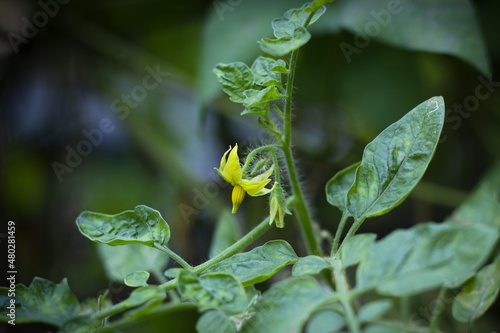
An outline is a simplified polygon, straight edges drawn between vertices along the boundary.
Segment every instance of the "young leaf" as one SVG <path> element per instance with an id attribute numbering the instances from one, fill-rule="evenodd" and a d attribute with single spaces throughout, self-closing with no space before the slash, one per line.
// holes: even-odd
<path id="1" fill-rule="evenodd" d="M 285 240 L 276 240 L 268 242 L 262 246 L 253 249 L 249 252 L 237 254 L 204 271 L 202 275 L 215 272 L 232 274 L 246 286 L 265 281 L 286 265 L 292 264 L 296 262 L 298 258 L 293 249 Z"/>
<path id="2" fill-rule="evenodd" d="M 134 290 L 130 295 L 123 303 L 128 307 L 132 307 L 137 306 L 150 301 L 157 300 L 162 300 L 166 298 L 166 292 L 162 289 L 156 286 L 144 286 Z"/>
<path id="3" fill-rule="evenodd" d="M 423 223 L 407 230 L 397 230 L 374 244 L 358 266 L 356 288 L 368 288 L 375 287 L 380 294 L 389 295 L 410 295 L 444 285 L 448 287 L 455 287 L 459 285 L 477 269 L 488 256 L 498 237 L 498 231 L 480 225 L 472 227 L 450 222 L 442 223 Z"/>
<path id="4" fill-rule="evenodd" d="M 259 56 L 254 62 L 251 68 L 254 78 L 255 84 L 262 86 L 278 85 L 279 87 L 281 84 L 281 75 L 280 71 L 284 68 L 286 68 L 286 64 L 282 59 L 276 60 L 270 58 Z"/>
<path id="5" fill-rule="evenodd" d="M 280 57 L 285 55 L 299 48 L 304 45 L 310 40 L 311 36 L 309 32 L 303 27 L 297 27 L 291 36 L 284 36 L 280 38 L 276 39 L 263 38 L 259 43 L 262 51 L 276 57 Z"/>
<path id="6" fill-rule="evenodd" d="M 300 332 L 304 324 L 317 307 L 323 303 L 330 295 L 321 287 L 317 281 L 309 277 L 294 277 L 275 284 L 268 290 L 259 299 L 255 305 L 255 315 L 243 323 L 241 333 L 279 333 Z"/>
<path id="7" fill-rule="evenodd" d="M 384 214 L 401 203 L 415 186 L 423 175 L 433 155 L 438 142 L 444 121 L 444 102 L 442 97 L 434 97 L 417 106 L 397 122 L 387 128 L 365 147 L 361 164 L 356 171 L 355 180 L 347 195 L 347 207 L 352 216 L 357 220 L 363 217 L 369 217 Z"/>
<path id="8" fill-rule="evenodd" d="M 209 251 L 209 256 L 212 257 L 216 256 L 218 254 L 241 238 L 241 232 L 239 228 L 236 220 L 234 216 L 230 210 L 224 210 L 218 220 L 212 239 Z"/>
<path id="9" fill-rule="evenodd" d="M 123 246 L 118 246 L 114 247 L 99 243 L 97 245 L 98 253 L 105 269 L 106 274 L 109 279 L 122 282 L 128 274 L 138 271 L 145 271 L 152 272 L 157 271 L 162 272 L 164 267 L 166 267 L 169 260 L 169 257 L 155 249 L 138 244 L 130 244 Z"/>
<path id="10" fill-rule="evenodd" d="M 129 274 L 124 278 L 124 282 L 127 286 L 134 287 L 147 286 L 147 280 L 149 279 L 150 273 L 146 271 L 137 271 Z"/>
<path id="11" fill-rule="evenodd" d="M 454 318 L 459 321 L 471 323 L 483 315 L 490 307 L 494 302 L 499 292 L 500 284 L 500 255 L 493 263 L 481 269 L 477 275 L 470 279 L 454 300 L 452 308 Z"/>
<path id="12" fill-rule="evenodd" d="M 361 163 L 360 161 L 338 172 L 335 176 L 330 179 L 326 185 L 325 189 L 327 197 L 327 201 L 332 205 L 339 208 L 342 212 L 346 212 L 347 210 L 346 206 L 347 202 L 347 193 L 353 184 L 355 179 L 356 170 Z"/>
<path id="13" fill-rule="evenodd" d="M 70 290 L 65 278 L 58 284 L 39 277 L 35 277 L 29 287 L 20 284 L 16 285 L 15 292 L 15 297 L 8 296 L 9 292 L 9 288 L 0 288 L 0 320 L 5 322 L 11 319 L 15 319 L 16 324 L 35 322 L 41 322 L 61 327 L 67 322 L 77 317 L 80 309 L 80 305 L 76 297 Z M 14 318 L 8 316 L 12 313 L 8 307 L 12 306 L 10 302 L 13 298 L 15 302 Z"/>
<path id="14" fill-rule="evenodd" d="M 327 268 L 331 268 L 331 266 L 326 259 L 314 255 L 310 255 L 299 259 L 294 265 L 292 271 L 292 276 L 312 275 L 319 274 L 322 270 Z"/>
<path id="15" fill-rule="evenodd" d="M 270 101 L 277 100 L 284 98 L 285 96 L 281 95 L 275 85 L 271 85 L 261 90 L 251 89 L 245 90 L 244 94 L 246 97 L 243 104 L 246 108 L 251 108 L 262 104 Z"/>
<path id="16" fill-rule="evenodd" d="M 183 271 L 179 274 L 178 281 L 178 290 L 183 299 L 191 301 L 195 303 L 199 306 L 201 311 L 209 309 L 219 309 L 228 314 L 236 314 L 241 312 L 245 309 L 247 302 L 247 298 L 245 290 L 240 282 L 233 275 L 222 273 L 210 273 L 199 277 L 187 271 Z"/>
<path id="17" fill-rule="evenodd" d="M 308 4 L 306 4 L 301 8 L 297 8 L 288 10 L 281 18 L 273 20 L 272 25 L 275 37 L 279 39 L 283 37 L 292 37 L 295 35 L 297 28 L 306 28 L 305 24 L 307 20 L 310 15 L 310 12 L 304 12 Z M 310 21 L 308 25 L 312 24 L 320 18 L 325 12 L 326 8 L 320 6 Z"/>
<path id="18" fill-rule="evenodd" d="M 338 331 L 345 326 L 345 321 L 343 316 L 334 311 L 330 310 L 323 310 L 314 314 L 307 324 L 305 332 L 308 333 L 333 333 Z"/>
<path id="19" fill-rule="evenodd" d="M 212 72 L 216 75 L 220 85 L 222 86 L 223 91 L 229 95 L 231 101 L 242 104 L 245 99 L 244 91 L 253 87 L 254 79 L 252 72 L 245 63 L 239 62 L 233 62 L 235 63 L 223 64 L 218 63 Z"/>
<path id="20" fill-rule="evenodd" d="M 143 244 L 153 247 L 157 246 L 166 246 L 170 237 L 170 230 L 168 224 L 164 221 L 159 212 L 144 205 L 139 205 L 133 210 L 125 211 L 119 214 L 113 215 L 109 215 L 86 211 L 80 214 L 76 222 L 81 233 L 93 241 L 110 245 Z"/>
<path id="21" fill-rule="evenodd" d="M 374 243 L 376 238 L 376 234 L 367 233 L 355 235 L 346 241 L 344 245 L 342 246 L 340 254 L 341 255 L 342 267 L 346 268 L 350 266 L 355 265 L 361 261 L 366 255 Z"/>
<path id="22" fill-rule="evenodd" d="M 358 317 L 361 322 L 375 321 L 381 317 L 385 314 L 392 308 L 393 304 L 392 300 L 385 299 L 381 299 L 366 304 L 359 310 Z"/>
<path id="23" fill-rule="evenodd" d="M 232 333 L 236 332 L 236 328 L 234 324 L 229 317 L 222 312 L 217 310 L 212 310 L 207 312 L 206 312 L 201 316 L 196 325 L 196 329 L 198 333 Z"/>

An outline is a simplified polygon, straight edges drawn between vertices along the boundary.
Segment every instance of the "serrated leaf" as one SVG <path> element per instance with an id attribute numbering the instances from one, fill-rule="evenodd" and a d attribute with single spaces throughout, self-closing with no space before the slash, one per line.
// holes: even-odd
<path id="1" fill-rule="evenodd" d="M 218 63 L 212 72 L 217 76 L 218 81 L 224 92 L 230 96 L 230 100 L 237 103 L 243 103 L 245 99 L 244 91 L 252 88 L 254 82 L 254 78 L 251 70 L 245 63 L 239 62 L 233 62 L 235 63 L 224 64 Z"/>
<path id="2" fill-rule="evenodd" d="M 110 245 L 142 244 L 153 247 L 158 246 L 166 246 L 170 237 L 170 230 L 168 224 L 164 221 L 159 212 L 144 205 L 138 205 L 134 211 L 130 210 L 114 215 L 109 215 L 87 211 L 80 214 L 76 222 L 81 233 L 93 241 Z"/>
<path id="3" fill-rule="evenodd" d="M 149 302 L 155 300 L 162 300 L 166 298 L 166 292 L 158 286 L 144 286 L 134 290 L 126 300 L 122 302 L 124 306 L 128 307 L 132 307 L 140 305 L 144 303 Z"/>
<path id="4" fill-rule="evenodd" d="M 368 233 L 363 234 L 357 234 L 345 241 L 345 244 L 342 245 L 340 252 L 340 258 L 342 263 L 342 267 L 346 268 L 350 266 L 355 265 L 361 261 L 366 255 L 374 243 L 376 238 L 376 234 Z"/>
<path id="5" fill-rule="evenodd" d="M 9 296 L 9 288 L 0 288 L 0 321 L 6 322 L 11 319 L 15 319 L 16 324 L 35 322 L 41 322 L 61 327 L 66 323 L 78 317 L 80 308 L 80 305 L 76 297 L 70 290 L 65 278 L 58 284 L 39 277 L 35 277 L 29 287 L 21 284 L 16 285 L 15 292 L 15 297 Z M 9 317 L 10 311 L 9 306 L 12 306 L 11 299 L 15 300 L 14 318 Z"/>
<path id="6" fill-rule="evenodd" d="M 381 299 L 366 304 L 362 306 L 358 313 L 358 317 L 360 322 L 366 322 L 373 321 L 377 320 L 385 314 L 392 308 L 393 304 L 392 300 L 385 299 Z"/>
<path id="7" fill-rule="evenodd" d="M 331 268 L 331 266 L 326 259 L 318 256 L 310 255 L 299 259 L 294 265 L 292 271 L 292 276 L 313 275 L 318 274 L 324 269 Z"/>
<path id="8" fill-rule="evenodd" d="M 245 309 L 247 302 L 247 298 L 245 290 L 240 282 L 232 275 L 224 273 L 212 273 L 203 275 L 199 277 L 187 271 L 183 271 L 179 274 L 178 281 L 178 290 L 183 299 L 191 301 L 195 303 L 199 306 L 201 311 L 209 309 L 219 309 L 228 314 L 236 314 L 241 312 Z"/>
<path id="9" fill-rule="evenodd" d="M 242 236 L 236 220 L 233 214 L 228 210 L 224 210 L 218 219 L 214 233 L 212 237 L 211 243 L 209 251 L 209 256 L 213 257 L 235 243 Z"/>
<path id="10" fill-rule="evenodd" d="M 292 37 L 295 35 L 297 28 L 308 28 L 304 26 L 307 20 L 311 13 L 305 11 L 307 4 L 306 4 L 301 8 L 291 9 L 285 12 L 285 13 L 281 18 L 273 20 L 272 25 L 275 37 L 279 39 L 283 37 Z M 311 25 L 322 16 L 327 8 L 320 6 L 310 21 L 308 25 Z"/>
<path id="11" fill-rule="evenodd" d="M 317 281 L 309 277 L 294 277 L 275 284 L 261 296 L 255 305 L 255 314 L 242 324 L 241 333 L 279 333 L 300 332 L 304 324 L 317 307 L 323 303 L 330 295 L 321 287 Z"/>
<path id="12" fill-rule="evenodd" d="M 264 104 L 260 104 L 250 107 L 246 108 L 240 115 L 247 115 L 251 114 L 256 115 L 262 117 L 267 117 L 269 110 L 269 103 L 262 103 Z"/>
<path id="13" fill-rule="evenodd" d="M 423 175 L 435 151 L 440 136 L 444 121 L 444 102 L 442 97 L 434 97 L 417 106 L 398 121 L 387 128 L 365 147 L 361 164 L 357 169 L 354 183 L 347 194 L 347 206 L 350 213 L 356 220 L 362 217 L 371 217 L 386 213 L 401 203 L 416 185 Z"/>
<path id="14" fill-rule="evenodd" d="M 279 100 L 285 97 L 283 94 L 282 96 L 274 84 L 265 88 L 261 90 L 251 89 L 245 91 L 244 94 L 246 97 L 243 104 L 246 108 L 251 108 L 275 100 Z"/>
<path id="15" fill-rule="evenodd" d="M 339 172 L 329 180 L 325 187 L 326 194 L 328 202 L 332 205 L 339 208 L 343 212 L 348 212 L 346 207 L 347 203 L 347 193 L 353 184 L 355 179 L 356 170 L 361 163 L 361 161 L 350 166 L 345 168 Z"/>
<path id="16" fill-rule="evenodd" d="M 337 332 L 345 326 L 345 321 L 343 316 L 331 310 L 323 310 L 314 314 L 307 324 L 305 332 L 308 333 L 332 333 Z"/>
<path id="17" fill-rule="evenodd" d="M 124 283 L 128 286 L 133 287 L 148 286 L 147 281 L 150 277 L 150 273 L 146 271 L 138 271 L 128 274 L 124 279 Z"/>
<path id="18" fill-rule="evenodd" d="M 196 329 L 198 333 L 232 333 L 236 332 L 236 328 L 234 324 L 229 317 L 222 312 L 217 310 L 212 310 L 207 312 L 206 312 L 201 316 L 196 325 Z"/>
<path id="19" fill-rule="evenodd" d="M 299 48 L 304 45 L 310 40 L 311 36 L 309 32 L 303 27 L 297 27 L 292 36 L 284 36 L 280 38 L 276 39 L 263 38 L 259 43 L 262 51 L 276 57 L 280 57 L 285 55 Z"/>
<path id="20" fill-rule="evenodd" d="M 252 65 L 251 69 L 254 76 L 254 83 L 258 85 L 265 86 L 276 85 L 281 86 L 281 73 L 282 69 L 286 67 L 286 63 L 282 59 L 276 60 L 269 58 L 260 56 L 256 59 Z"/>
<path id="21" fill-rule="evenodd" d="M 97 246 L 99 256 L 104 266 L 107 275 L 109 279 L 122 282 L 128 274 L 138 271 L 145 271 L 152 272 L 157 271 L 161 272 L 167 264 L 170 258 L 163 253 L 155 249 L 138 244 L 130 244 L 123 246 L 118 246 L 114 247 L 98 243 Z"/>
<path id="22" fill-rule="evenodd" d="M 246 286 L 265 281 L 286 265 L 292 264 L 296 262 L 298 258 L 293 249 L 285 240 L 276 240 L 268 242 L 262 246 L 255 248 L 248 252 L 237 254 L 204 271 L 202 275 L 215 272 L 232 274 Z"/>
<path id="23" fill-rule="evenodd" d="M 500 256 L 491 264 L 486 266 L 479 271 L 476 276 L 469 280 L 461 291 L 454 300 L 452 308 L 454 318 L 459 321 L 471 323 L 482 316 L 490 307 L 494 302 L 499 292 L 500 284 Z"/>
<path id="24" fill-rule="evenodd" d="M 373 245 L 358 267 L 356 288 L 369 288 L 374 287 L 380 294 L 401 296 L 414 294 L 442 286 L 455 287 L 459 285 L 479 267 L 488 256 L 498 237 L 498 232 L 488 227 L 478 226 L 472 227 L 450 222 L 442 223 L 423 223 L 407 230 L 396 230 Z"/>

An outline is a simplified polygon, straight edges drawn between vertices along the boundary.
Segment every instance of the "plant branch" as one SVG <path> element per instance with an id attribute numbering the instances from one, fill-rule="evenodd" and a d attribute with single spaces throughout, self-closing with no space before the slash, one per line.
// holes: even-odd
<path id="1" fill-rule="evenodd" d="M 348 292 L 348 286 L 346 278 L 342 268 L 340 260 L 333 260 L 333 270 L 337 293 L 338 293 L 340 298 L 340 302 L 344 308 L 345 318 L 348 326 L 351 333 L 360 333 L 360 325 L 352 307 L 351 302 L 350 296 Z"/>
<path id="2" fill-rule="evenodd" d="M 344 211 L 342 215 L 341 220 L 337 228 L 337 229 L 334 240 L 333 240 L 331 252 L 331 257 L 333 257 L 336 255 L 338 246 L 342 232 L 344 228 L 346 222 L 349 216 L 349 214 L 348 213 Z"/>
<path id="3" fill-rule="evenodd" d="M 184 260 L 184 259 L 167 247 L 165 247 L 155 244 L 155 248 L 156 248 L 165 253 L 177 262 L 184 268 L 191 271 L 194 268 L 189 264 Z"/>

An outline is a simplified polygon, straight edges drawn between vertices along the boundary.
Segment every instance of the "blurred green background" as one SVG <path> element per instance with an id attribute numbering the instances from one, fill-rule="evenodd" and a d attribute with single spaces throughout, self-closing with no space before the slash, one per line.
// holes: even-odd
<path id="1" fill-rule="evenodd" d="M 230 188 L 223 188 L 214 170 L 227 147 L 237 142 L 244 152 L 268 139 L 253 116 L 240 117 L 241 108 L 224 97 L 211 70 L 219 62 L 245 61 L 249 65 L 260 53 L 257 41 L 272 34 L 271 21 L 293 6 L 301 6 L 302 1 L 194 0 L 189 2 L 152 0 L 104 1 L 53 1 L 0 0 L 2 38 L 0 45 L 0 119 L 1 247 L 5 246 L 6 221 L 16 221 L 18 283 L 29 284 L 35 275 L 57 282 L 67 276 L 71 289 L 82 301 L 110 288 L 113 302 L 125 298 L 128 290 L 118 283 L 109 283 L 94 244 L 79 234 L 74 220 L 83 209 L 113 214 L 145 204 L 160 211 L 172 229 L 171 247 L 193 265 L 206 260 L 214 227 L 222 212 L 230 207 Z M 367 221 L 360 231 L 373 231 L 382 236 L 398 227 L 404 228 L 423 221 L 442 221 L 471 191 L 484 172 L 500 158 L 500 102 L 499 83 L 480 89 L 489 95 L 464 109 L 490 75 L 497 83 L 500 63 L 499 3 L 493 0 L 463 1 L 401 1 L 403 9 L 347 59 L 340 45 L 356 46 L 357 31 L 375 20 L 371 12 L 387 2 L 338 0 L 328 6 L 327 12 L 311 30 L 313 38 L 300 52 L 295 84 L 294 117 L 294 141 L 302 180 L 315 220 L 333 234 L 341 214 L 325 202 L 324 185 L 336 172 L 360 159 L 364 146 L 382 130 L 429 97 L 443 95 L 448 112 L 442 141 L 422 183 L 400 207 L 384 216 Z M 268 214 L 267 198 L 251 198 L 244 201 L 236 217 L 242 230 L 247 230 Z M 290 242 L 301 256 L 306 254 L 296 221 L 289 216 L 285 230 L 273 230 L 255 244 L 261 244 L 267 239 L 283 238 Z M 430 5 L 433 10 L 417 11 Z"/>

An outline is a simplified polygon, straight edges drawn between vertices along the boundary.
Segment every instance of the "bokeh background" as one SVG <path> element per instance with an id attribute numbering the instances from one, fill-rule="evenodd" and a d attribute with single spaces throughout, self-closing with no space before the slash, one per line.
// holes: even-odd
<path id="1" fill-rule="evenodd" d="M 119 283 L 109 283 L 95 245 L 79 233 L 74 220 L 84 209 L 113 214 L 145 204 L 160 211 L 172 230 L 171 247 L 193 265 L 207 259 L 215 223 L 230 206 L 230 189 L 222 187 L 213 169 L 228 146 L 237 142 L 244 152 L 268 140 L 254 116 L 238 116 L 242 109 L 224 97 L 211 70 L 219 62 L 243 61 L 249 64 L 260 54 L 258 39 L 272 36 L 271 20 L 302 1 L 194 0 L 188 2 L 151 0 L 57 1 L 0 0 L 0 185 L 0 242 L 4 253 L 7 220 L 16 221 L 18 282 L 28 285 L 36 275 L 57 282 L 67 276 L 71 289 L 82 301 L 110 288 L 113 301 L 125 298 L 128 290 Z M 492 0 L 401 1 L 404 10 L 366 40 L 358 34 L 376 19 L 369 11 L 385 9 L 388 2 L 338 0 L 328 6 L 327 13 L 311 28 L 313 39 L 300 51 L 294 102 L 294 143 L 303 184 L 316 221 L 324 229 L 333 233 L 341 215 L 325 201 L 324 185 L 337 171 L 359 160 L 364 146 L 382 130 L 429 97 L 443 95 L 448 112 L 441 144 L 422 182 L 402 205 L 387 215 L 367 221 L 361 230 L 383 234 L 424 221 L 441 221 L 458 206 L 500 156 L 500 84 L 491 83 L 480 91 L 489 95 L 473 103 L 478 87 L 489 81 L 500 82 L 499 2 Z M 242 231 L 248 230 L 268 214 L 266 198 L 246 199 L 235 218 Z M 285 229 L 271 231 L 255 244 L 261 244 L 267 239 L 283 238 L 292 243 L 299 255 L 306 255 L 297 222 L 288 216 Z M 495 307 L 485 316 L 485 329 L 495 328 Z M 346 57 L 346 43 L 357 49 Z M 30 325 L 31 332 L 50 328 Z"/>

